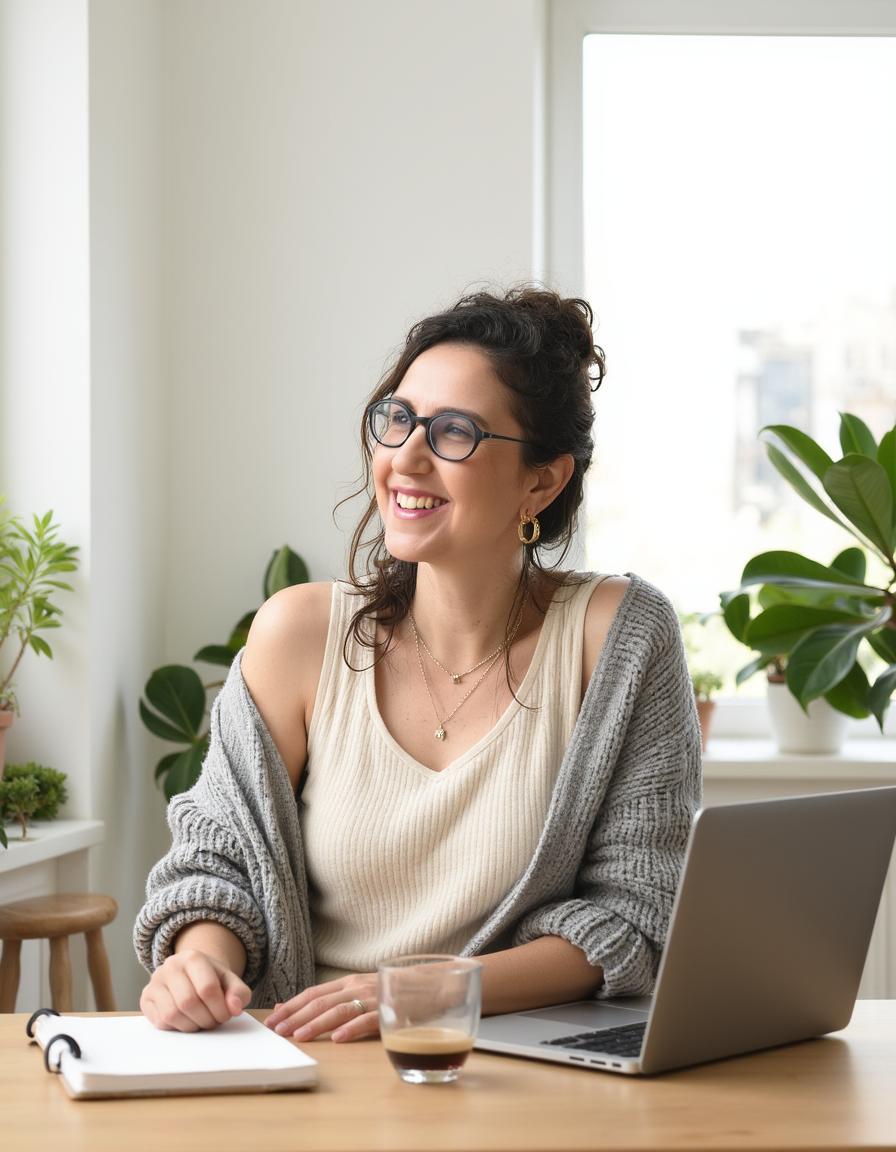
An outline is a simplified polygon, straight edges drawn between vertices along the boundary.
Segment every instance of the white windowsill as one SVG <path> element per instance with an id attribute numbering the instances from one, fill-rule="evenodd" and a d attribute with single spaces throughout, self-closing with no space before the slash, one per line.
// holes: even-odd
<path id="1" fill-rule="evenodd" d="M 772 739 L 743 737 L 711 738 L 703 760 L 705 779 L 769 778 L 804 779 L 841 779 L 845 776 L 854 777 L 858 781 L 877 781 L 881 783 L 896 783 L 896 740 L 878 735 L 877 739 L 861 738 L 848 739 L 839 754 L 808 754 L 780 753 Z"/>
<path id="2" fill-rule="evenodd" d="M 0 845 L 0 874 L 93 847 L 102 842 L 104 835 L 104 823 L 98 820 L 75 820 L 61 819 L 50 822 L 39 822 L 29 827 L 29 839 L 23 842 L 20 838 L 20 827 L 15 824 L 5 825 L 9 845 L 5 851 Z"/>

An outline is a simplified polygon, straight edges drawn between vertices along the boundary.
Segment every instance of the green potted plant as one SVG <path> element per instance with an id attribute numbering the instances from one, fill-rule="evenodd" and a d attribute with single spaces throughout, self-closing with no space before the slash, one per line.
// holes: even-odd
<path id="1" fill-rule="evenodd" d="M 753 659 L 737 673 L 738 684 L 761 669 L 771 670 L 772 685 L 779 680 L 804 714 L 811 716 L 810 705 L 822 699 L 843 716 L 861 718 L 874 714 L 881 730 L 896 683 L 896 426 L 885 434 L 878 445 L 868 426 L 856 416 L 843 412 L 840 423 L 841 459 L 835 460 L 803 431 L 786 425 L 769 425 L 760 430 L 771 463 L 811 507 L 834 522 L 863 545 L 845 548 L 827 565 L 791 551 L 768 551 L 751 558 L 744 568 L 738 589 L 721 594 L 722 614 L 731 633 L 754 652 Z M 866 580 L 868 553 L 881 564 L 886 577 L 877 583 Z M 860 658 L 880 658 L 885 666 L 871 683 Z"/>
<path id="2" fill-rule="evenodd" d="M 21 829 L 21 839 L 26 841 L 29 820 L 48 821 L 56 818 L 60 807 L 67 799 L 66 774 L 33 762 L 22 764 L 8 764 L 4 777 L 0 782 L 0 822 L 18 822 Z"/>
<path id="3" fill-rule="evenodd" d="M 696 628 L 705 625 L 707 621 L 719 613 L 703 613 L 678 611 L 678 616 L 681 629 L 687 664 L 695 696 L 701 732 L 702 749 L 705 753 L 711 727 L 712 718 L 715 708 L 715 702 L 712 698 L 714 693 L 720 691 L 723 686 L 722 677 L 702 664 L 694 634 Z"/>
<path id="4" fill-rule="evenodd" d="M 50 599 L 58 590 L 71 590 L 71 586 L 58 577 L 77 568 L 76 548 L 57 539 L 58 526 L 52 522 L 52 510 L 41 517 L 34 515 L 31 531 L 18 518 L 7 514 L 0 496 L 0 780 L 5 762 L 5 735 L 18 711 L 13 679 L 27 649 L 52 659 L 52 649 L 41 633 L 60 626 L 60 610 Z"/>
<path id="5" fill-rule="evenodd" d="M 167 799 L 192 787 L 199 777 L 209 743 L 208 716 L 209 694 L 217 691 L 224 682 L 220 679 L 205 683 L 194 669 L 181 665 L 166 665 L 154 671 L 145 684 L 146 700 L 140 699 L 140 714 L 144 724 L 154 735 L 180 745 L 179 749 L 162 757 L 155 767 L 156 782 L 161 781 Z M 309 574 L 304 560 L 286 545 L 274 552 L 267 566 L 263 580 L 264 600 L 286 586 L 308 582 Z M 243 615 L 234 626 L 226 642 L 204 646 L 192 658 L 198 662 L 229 667 L 237 653 L 245 644 L 256 610 L 251 610 Z"/>

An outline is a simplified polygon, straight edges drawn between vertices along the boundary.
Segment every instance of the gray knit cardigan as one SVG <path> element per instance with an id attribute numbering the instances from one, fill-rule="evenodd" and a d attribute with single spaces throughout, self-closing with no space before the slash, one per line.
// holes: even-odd
<path id="1" fill-rule="evenodd" d="M 600 996 L 646 993 L 652 988 L 677 886 L 690 825 L 701 798 L 700 733 L 677 618 L 664 593 L 632 573 L 594 671 L 556 781 L 544 829 L 528 867 L 462 952 L 473 956 L 555 934 L 575 944 L 605 974 Z M 248 954 L 245 980 L 253 990 L 252 1006 L 261 1007 L 289 999 L 314 981 L 314 956 L 298 805 L 280 756 L 242 678 L 239 654 L 212 709 L 210 746 L 201 777 L 190 791 L 173 798 L 167 811 L 173 846 L 147 877 L 147 899 L 135 924 L 134 941 L 140 963 L 150 972 L 167 958 L 179 931 L 194 921 L 215 920 L 235 932 Z"/>

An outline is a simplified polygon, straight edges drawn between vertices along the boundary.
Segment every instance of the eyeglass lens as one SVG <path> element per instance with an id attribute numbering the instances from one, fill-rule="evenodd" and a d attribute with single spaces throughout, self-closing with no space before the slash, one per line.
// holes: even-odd
<path id="1" fill-rule="evenodd" d="M 447 460 L 463 460 L 472 453 L 477 443 L 476 428 L 472 421 L 460 414 L 444 413 L 432 418 L 428 428 L 428 440 L 436 454 Z M 371 429 L 376 440 L 385 446 L 399 447 L 408 439 L 415 427 L 414 419 L 403 405 L 395 401 L 382 401 L 372 408 L 370 414 Z"/>

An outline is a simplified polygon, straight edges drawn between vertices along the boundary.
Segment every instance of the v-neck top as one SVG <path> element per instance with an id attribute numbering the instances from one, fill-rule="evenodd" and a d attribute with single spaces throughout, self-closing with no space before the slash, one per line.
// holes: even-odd
<path id="1" fill-rule="evenodd" d="M 317 981 L 324 981 L 353 972 L 374 970 L 378 962 L 399 954 L 422 952 L 456 953 L 476 933 L 527 868 L 545 825 L 555 780 L 580 709 L 584 618 L 591 592 L 602 576 L 558 589 L 548 607 L 529 667 L 511 702 L 490 731 L 441 771 L 432 771 L 404 750 L 387 729 L 378 707 L 371 651 L 351 637 L 346 652 L 355 671 L 343 660 L 343 642 L 358 601 L 342 583 L 334 583 L 327 645 L 308 740 L 307 770 L 300 811 L 306 861 Z"/>

